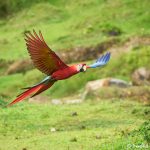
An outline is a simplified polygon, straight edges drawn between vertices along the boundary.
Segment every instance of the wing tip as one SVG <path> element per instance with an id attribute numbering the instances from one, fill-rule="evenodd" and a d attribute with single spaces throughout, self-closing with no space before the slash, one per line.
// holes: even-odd
<path id="1" fill-rule="evenodd" d="M 108 62 L 110 58 L 111 53 L 109 52 L 107 52 L 107 53 L 101 56 L 96 62 L 102 62 L 100 61 L 104 62 Z"/>
<path id="2" fill-rule="evenodd" d="M 107 64 L 110 59 L 111 54 L 112 53 L 108 52 L 107 53 L 102 55 L 101 57 L 97 59 L 96 63 L 93 64 L 88 67 L 90 68 L 94 68 L 102 66 Z"/>

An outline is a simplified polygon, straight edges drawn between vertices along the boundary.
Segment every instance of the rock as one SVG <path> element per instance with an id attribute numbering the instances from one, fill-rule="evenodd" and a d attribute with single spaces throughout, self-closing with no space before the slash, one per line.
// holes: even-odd
<path id="1" fill-rule="evenodd" d="M 83 129 L 81 130 L 86 129 L 86 126 L 85 125 L 81 125 L 80 129 Z"/>
<path id="2" fill-rule="evenodd" d="M 51 128 L 50 131 L 52 132 L 56 132 L 56 128 Z"/>
<path id="3" fill-rule="evenodd" d="M 99 97 L 99 92 L 101 88 L 101 91 L 103 91 L 103 95 L 106 99 L 107 97 L 108 99 L 109 95 L 107 92 L 104 92 L 105 91 L 107 91 L 106 88 L 110 88 L 111 87 L 116 87 L 114 88 L 113 89 L 113 91 L 111 90 L 110 94 L 111 93 L 115 92 L 115 90 L 117 88 L 126 88 L 131 86 L 132 85 L 123 80 L 112 78 L 106 78 L 98 80 L 88 82 L 85 87 L 85 91 L 84 92 L 81 96 L 81 99 L 85 100 L 87 98 L 90 96 L 90 97 L 94 96 Z"/>
<path id="4" fill-rule="evenodd" d="M 134 71 L 131 77 L 132 77 L 133 86 L 134 85 L 139 85 L 137 86 L 142 85 L 150 85 L 150 69 L 146 69 L 145 67 L 142 67 Z"/>
<path id="5" fill-rule="evenodd" d="M 70 98 L 66 97 L 68 98 L 57 99 L 53 99 L 51 100 L 51 104 L 56 105 L 69 104 L 77 104 L 82 102 L 84 100 L 80 99 L 72 99 L 69 97 Z"/>
<path id="6" fill-rule="evenodd" d="M 70 140 L 72 142 L 77 142 L 77 138 L 75 137 Z"/>
<path id="7" fill-rule="evenodd" d="M 99 135 L 96 135 L 95 137 L 96 139 L 100 139 L 103 138 Z"/>
<path id="8" fill-rule="evenodd" d="M 114 87 L 112 86 L 110 87 L 106 87 L 100 88 L 96 90 L 92 91 L 86 91 L 84 95 L 83 94 L 83 98 L 84 100 L 88 99 L 96 101 L 103 100 L 112 100 L 110 101 L 118 99 L 124 100 L 128 99 L 137 101 L 141 102 L 146 105 L 149 105 L 150 103 L 150 87 L 148 86 L 131 86 L 127 88 Z"/>
<path id="9" fill-rule="evenodd" d="M 74 112 L 70 115 L 73 116 L 77 116 L 79 114 L 76 112 Z"/>
<path id="10" fill-rule="evenodd" d="M 83 102 L 83 100 L 81 99 L 68 99 L 70 100 L 65 100 L 64 103 L 67 104 L 78 104 Z"/>
<path id="11" fill-rule="evenodd" d="M 15 137 L 16 140 L 20 139 L 18 138 L 20 137 Z"/>
<path id="12" fill-rule="evenodd" d="M 97 80 L 93 81 L 90 81 L 87 83 L 85 88 L 87 91 L 92 90 L 93 91 L 103 87 L 115 86 L 118 87 L 125 88 L 130 86 L 130 84 L 123 80 L 112 78 L 106 78 L 104 79 Z"/>
<path id="13" fill-rule="evenodd" d="M 122 32 L 121 29 L 115 26 L 110 26 L 110 25 L 106 27 L 102 27 L 102 32 L 107 35 L 112 36 L 117 36 L 121 35 Z"/>
<path id="14" fill-rule="evenodd" d="M 51 102 L 51 104 L 56 105 L 60 105 L 64 103 L 60 100 L 58 99 L 57 99 L 52 99 Z"/>
<path id="15" fill-rule="evenodd" d="M 30 100 L 27 102 L 32 103 L 38 103 L 39 104 L 50 103 L 50 101 L 49 97 L 40 95 L 38 95 L 36 96 L 28 99 Z"/>
<path id="16" fill-rule="evenodd" d="M 86 84 L 85 89 L 87 91 L 93 91 L 105 86 L 108 86 L 109 84 L 109 80 L 111 79 L 107 78 L 106 79 L 102 79 L 93 81 L 90 81 Z"/>
<path id="17" fill-rule="evenodd" d="M 111 86 L 114 86 L 122 88 L 125 88 L 131 86 L 131 83 L 129 83 L 123 80 L 112 78 L 111 78 L 109 82 L 110 87 Z"/>
<path id="18" fill-rule="evenodd" d="M 11 74 L 20 73 L 26 73 L 26 71 L 33 69 L 33 65 L 31 60 L 29 59 L 25 59 L 27 60 L 22 60 L 16 61 L 9 66 L 5 74 L 7 75 Z"/>

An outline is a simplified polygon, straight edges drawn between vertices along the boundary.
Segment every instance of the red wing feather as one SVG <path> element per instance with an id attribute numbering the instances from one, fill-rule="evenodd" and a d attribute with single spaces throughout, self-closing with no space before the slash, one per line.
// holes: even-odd
<path id="1" fill-rule="evenodd" d="M 43 37 L 41 32 L 39 30 L 39 36 L 33 29 L 33 33 L 35 34 L 31 34 L 30 32 L 25 34 L 26 38 L 25 39 L 28 51 L 35 66 L 36 67 L 42 72 L 48 75 L 49 75 L 56 71 L 60 69 L 66 68 L 67 66 L 55 53 L 55 52 L 50 49 L 46 43 Z"/>

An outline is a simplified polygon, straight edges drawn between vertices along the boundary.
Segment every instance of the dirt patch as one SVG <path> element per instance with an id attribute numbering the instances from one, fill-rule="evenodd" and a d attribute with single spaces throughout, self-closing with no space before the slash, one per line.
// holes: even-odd
<path id="1" fill-rule="evenodd" d="M 44 104 L 50 103 L 50 98 L 48 96 L 38 95 L 36 96 L 28 99 L 30 100 L 27 102 L 31 103 Z"/>
<path id="2" fill-rule="evenodd" d="M 3 59 L 0 59 L 0 75 L 4 75 L 7 69 L 13 62 L 14 61 L 7 61 Z"/>
<path id="3" fill-rule="evenodd" d="M 131 75 L 133 85 L 137 85 L 135 86 L 142 85 L 150 85 L 150 69 L 144 68 L 146 67 L 142 67 L 137 69 L 133 72 L 132 77 Z"/>
<path id="4" fill-rule="evenodd" d="M 31 60 L 29 59 L 25 59 L 27 60 L 21 60 L 13 62 L 8 68 L 5 74 L 8 75 L 18 73 L 25 73 L 29 70 L 33 69 L 33 64 Z"/>
<path id="5" fill-rule="evenodd" d="M 62 49 L 58 54 L 66 63 L 78 62 L 90 60 L 98 58 L 100 54 L 101 54 L 106 51 L 110 51 L 112 55 L 112 56 L 116 57 L 121 55 L 122 53 L 126 53 L 137 47 L 146 45 L 150 45 L 150 37 L 146 36 L 142 36 L 144 37 L 132 37 L 123 42 L 122 42 L 117 38 L 113 38 L 109 40 L 96 45 L 97 46 L 85 47 L 81 47 L 71 48 L 66 50 Z"/>
<path id="6" fill-rule="evenodd" d="M 150 45 L 150 37 L 146 36 L 142 36 L 144 37 L 132 37 L 128 39 L 122 43 L 117 44 L 119 45 L 114 45 L 108 50 L 111 52 L 112 56 L 116 57 L 122 55 L 120 54 L 129 52 L 133 49 L 141 46 Z"/>
<path id="7" fill-rule="evenodd" d="M 63 50 L 65 49 L 59 50 L 61 51 L 57 54 L 67 63 L 69 63 L 83 61 L 91 60 L 96 58 L 105 51 L 110 48 L 114 45 L 115 45 L 121 41 L 117 40 L 119 39 L 113 38 L 112 39 L 101 43 L 96 45 L 97 46 L 85 47 L 78 47 L 72 48 L 65 50 L 67 49 Z"/>

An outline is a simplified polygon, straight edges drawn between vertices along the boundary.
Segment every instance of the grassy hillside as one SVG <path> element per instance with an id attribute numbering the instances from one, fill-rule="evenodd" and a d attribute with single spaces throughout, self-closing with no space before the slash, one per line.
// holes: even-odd
<path id="1" fill-rule="evenodd" d="M 134 50 L 129 53 L 125 55 L 121 55 L 120 58 L 116 59 L 111 59 L 109 64 L 105 67 L 101 69 L 93 69 L 89 70 L 85 73 L 82 73 L 63 81 L 56 82 L 51 89 L 42 94 L 47 94 L 50 98 L 56 98 L 68 96 L 75 95 L 81 92 L 82 92 L 83 88 L 88 81 L 94 80 L 107 77 L 114 77 L 123 79 L 130 82 L 131 75 L 132 73 L 136 68 L 144 66 L 148 68 L 150 67 L 149 64 L 150 50 L 148 46 L 144 46 L 146 47 L 141 47 L 138 49 Z M 0 86 L 1 96 L 6 99 L 8 100 L 9 99 L 10 100 L 21 92 L 20 88 L 29 86 L 41 81 L 44 77 L 45 76 L 36 69 L 33 70 L 29 71 L 25 74 L 17 74 L 6 76 L 2 76 L 0 77 L 0 81 L 1 85 Z M 117 61 L 120 60 L 122 61 Z"/>
<path id="2" fill-rule="evenodd" d="M 111 149 L 120 150 L 124 150 L 128 148 L 129 150 L 133 149 L 132 145 L 140 145 L 141 143 L 146 147 L 149 140 L 149 127 L 150 123 L 145 121 L 149 118 L 148 108 L 139 104 L 134 102 L 113 100 L 115 101 L 95 102 L 88 102 L 83 104 L 73 105 L 64 105 L 58 106 L 44 105 L 20 104 L 17 106 L 9 108 L 1 108 L 0 115 L 0 149 L 5 150 L 11 149 L 12 150 L 28 149 L 33 150 L 41 149 L 46 150 L 50 149 L 55 150 L 59 149 L 64 150 L 68 149 L 71 150 L 100 150 L 98 149 L 106 150 Z M 52 127 L 56 129 L 56 132 L 51 132 Z M 77 116 L 72 116 L 73 112 L 77 112 Z"/>
<path id="3" fill-rule="evenodd" d="M 104 40 L 108 40 L 112 37 L 107 34 L 112 30 L 117 30 L 120 34 L 116 38 L 124 39 L 130 36 L 137 35 L 139 36 L 150 33 L 148 16 L 150 15 L 149 6 L 149 0 L 143 0 L 141 4 L 141 1 L 137 0 L 129 1 L 131 0 L 117 0 L 113 1 L 109 0 L 84 0 L 82 1 L 78 0 L 74 1 L 70 0 L 66 2 L 62 1 L 51 2 L 50 0 L 46 0 L 46 2 L 32 3 L 29 0 L 23 1 L 14 0 L 13 3 L 18 2 L 22 6 L 20 11 L 16 13 L 15 9 L 17 9 L 14 3 L 14 10 L 13 15 L 9 17 L 0 21 L 0 58 L 7 59 L 16 59 L 20 58 L 28 57 L 26 50 L 24 41 L 23 36 L 23 32 L 34 29 L 38 30 L 42 30 L 44 36 L 49 45 L 55 50 L 58 50 L 62 48 L 67 48 L 79 46 L 83 46 L 94 45 L 103 41 Z M 16 4 L 17 8 L 19 6 Z M 10 55 L 13 54 L 13 57 Z"/>
<path id="4" fill-rule="evenodd" d="M 81 0 L 73 1 L 48 1 L 50 0 L 42 1 L 19 1 L 17 0 L 13 1 L 9 0 L 5 5 L 11 9 L 11 13 L 7 13 L 7 18 L 2 18 L 0 21 L 0 58 L 7 61 L 29 58 L 25 45 L 23 32 L 34 29 L 38 30 L 42 30 L 44 37 L 51 48 L 57 51 L 73 47 L 84 46 L 93 46 L 104 41 L 108 41 L 113 38 L 121 41 L 121 42 L 133 37 L 149 36 L 150 31 L 149 26 L 148 17 L 150 13 L 149 8 L 149 0 L 144 0 L 142 2 L 138 0 L 129 1 L 131 0 L 117 0 L 113 1 L 109 0 L 88 0 L 79 1 Z M 102 70 L 98 69 L 92 70 L 87 73 L 78 75 L 68 80 L 56 83 L 52 89 L 45 93 L 50 96 L 57 97 L 66 96 L 71 93 L 75 94 L 81 91 L 84 86 L 88 81 L 110 76 L 121 78 L 126 80 L 130 80 L 130 76 L 133 70 L 141 66 L 145 66 L 149 67 L 149 62 L 150 50 L 148 45 L 138 45 L 129 54 L 123 55 L 118 58 L 112 58 L 108 66 Z M 33 70 L 23 74 L 17 74 L 6 76 L 0 76 L 0 95 L 4 98 L 8 99 L 17 94 L 20 88 L 39 82 L 44 76 L 38 70 Z M 110 35 L 111 31 L 115 31 L 119 34 L 115 36 Z M 1 73 L 6 69 L 0 69 Z"/>

